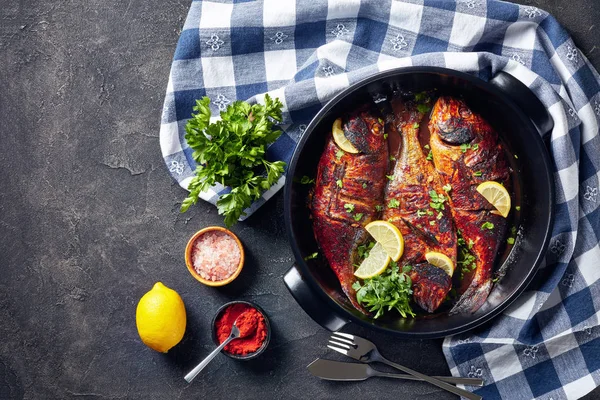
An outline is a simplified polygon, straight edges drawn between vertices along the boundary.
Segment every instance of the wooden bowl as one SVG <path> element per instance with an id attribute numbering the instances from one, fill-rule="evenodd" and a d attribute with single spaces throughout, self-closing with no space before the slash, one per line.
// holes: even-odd
<path id="1" fill-rule="evenodd" d="M 243 267 L 245 259 L 244 249 L 241 242 L 236 235 L 227 229 L 216 226 L 204 228 L 194 234 L 188 242 L 185 251 L 185 258 L 187 269 L 194 278 L 205 285 L 213 287 L 217 287 L 226 285 L 236 279 Z M 235 272 L 231 276 L 224 280 L 218 281 L 213 281 L 205 279 L 197 273 L 193 265 L 191 257 L 194 242 L 202 235 L 212 231 L 220 231 L 227 234 L 235 240 L 240 250 L 240 262 Z"/>

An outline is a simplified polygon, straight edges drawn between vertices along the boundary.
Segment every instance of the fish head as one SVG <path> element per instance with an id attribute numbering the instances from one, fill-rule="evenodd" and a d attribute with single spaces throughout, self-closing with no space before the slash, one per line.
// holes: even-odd
<path id="1" fill-rule="evenodd" d="M 476 132 L 474 128 L 478 125 L 478 118 L 462 100 L 450 97 L 443 96 L 438 99 L 433 108 L 431 116 L 430 128 L 432 133 L 437 135 L 446 143 L 452 145 L 457 145 L 469 143 L 476 137 Z"/>
<path id="2" fill-rule="evenodd" d="M 374 116 L 374 112 L 368 108 L 362 108 L 350 114 L 343 122 L 343 129 L 345 137 L 362 153 L 369 154 L 378 153 L 387 143 L 384 137 L 384 131 L 383 120 Z"/>

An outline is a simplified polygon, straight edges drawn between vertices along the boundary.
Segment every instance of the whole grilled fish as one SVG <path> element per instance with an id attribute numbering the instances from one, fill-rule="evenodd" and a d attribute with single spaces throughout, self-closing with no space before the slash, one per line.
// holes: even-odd
<path id="1" fill-rule="evenodd" d="M 432 190 L 437 195 L 446 196 L 442 182 L 435 168 L 424 154 L 419 141 L 419 124 L 423 118 L 423 114 L 419 112 L 415 103 L 411 101 L 406 103 L 399 99 L 393 99 L 392 104 L 394 119 L 389 130 L 397 129 L 401 135 L 401 148 L 397 158 L 392 177 L 387 186 L 385 196 L 385 205 L 383 219 L 388 220 L 398 227 L 404 237 L 405 245 L 401 264 L 413 266 L 410 275 L 413 282 L 413 299 L 419 306 L 429 312 L 433 312 L 444 300 L 452 285 L 451 277 L 442 270 L 427 263 L 425 257 L 426 252 L 435 251 L 447 255 L 456 266 L 457 250 L 457 238 L 453 223 L 449 206 L 432 202 Z"/>
<path id="2" fill-rule="evenodd" d="M 510 169 L 497 134 L 485 120 L 471 111 L 464 101 L 450 97 L 440 97 L 434 105 L 429 123 L 430 141 L 435 166 L 445 183 L 451 185 L 450 198 L 454 220 L 465 241 L 472 247 L 470 251 L 475 256 L 476 269 L 464 277 L 460 291 L 461 295 L 451 312 L 475 312 L 486 300 L 492 287 L 493 264 L 498 250 L 507 228 L 506 219 L 494 212 L 494 207 L 475 190 L 479 184 L 485 181 L 496 181 L 509 186 Z"/>
<path id="3" fill-rule="evenodd" d="M 337 276 L 343 291 L 358 310 L 367 313 L 356 299 L 356 291 L 351 287 L 355 280 L 353 264 L 358 263 L 357 247 L 367 241 L 368 235 L 364 226 L 378 217 L 377 206 L 383 204 L 383 195 L 388 164 L 388 146 L 383 134 L 383 126 L 366 105 L 342 120 L 345 137 L 361 152 L 357 154 L 346 153 L 337 146 L 330 134 L 324 151 L 320 158 L 314 192 L 311 201 L 311 207 L 315 237 L 331 267 Z"/>

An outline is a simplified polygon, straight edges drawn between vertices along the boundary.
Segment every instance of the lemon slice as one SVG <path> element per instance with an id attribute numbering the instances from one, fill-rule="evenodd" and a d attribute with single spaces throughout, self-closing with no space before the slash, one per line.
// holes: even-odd
<path id="1" fill-rule="evenodd" d="M 353 153 L 354 154 L 359 153 L 359 150 L 355 148 L 349 140 L 345 136 L 342 127 L 342 121 L 340 117 L 333 122 L 332 130 L 333 138 L 336 144 L 343 150 L 349 153 Z"/>
<path id="2" fill-rule="evenodd" d="M 487 181 L 482 183 L 477 187 L 477 191 L 490 203 L 495 207 L 502 216 L 506 218 L 510 212 L 511 206 L 511 199 L 509 194 L 505 187 L 498 183 L 494 181 Z"/>
<path id="3" fill-rule="evenodd" d="M 452 276 L 454 271 L 454 267 L 453 263 L 450 258 L 443 254 L 438 252 L 428 252 L 425 256 L 426 260 L 432 265 L 439 268 L 443 269 L 449 276 Z"/>
<path id="4" fill-rule="evenodd" d="M 368 224 L 365 228 L 376 241 L 381 244 L 383 248 L 391 258 L 392 260 L 397 261 L 400 259 L 403 254 L 404 248 L 404 240 L 402 235 L 398 228 L 390 222 L 382 220 L 377 220 Z"/>
<path id="5" fill-rule="evenodd" d="M 359 268 L 355 271 L 354 275 L 360 279 L 364 279 L 371 278 L 380 274 L 385 271 L 391 259 L 380 243 L 376 243 L 372 249 L 370 250 L 369 255 L 361 264 Z"/>

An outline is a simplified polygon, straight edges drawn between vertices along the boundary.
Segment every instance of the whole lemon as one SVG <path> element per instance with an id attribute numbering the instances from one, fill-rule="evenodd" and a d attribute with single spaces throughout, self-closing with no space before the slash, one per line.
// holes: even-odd
<path id="1" fill-rule="evenodd" d="M 145 294 L 140 300 L 137 306 L 136 315 L 136 323 L 139 335 L 144 344 L 157 351 L 165 353 L 174 346 L 180 342 L 184 334 L 186 327 L 186 313 L 183 301 L 177 292 L 167 287 L 160 282 L 157 282 L 150 291 Z"/>

